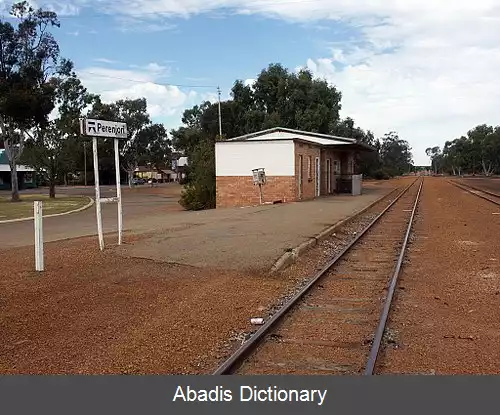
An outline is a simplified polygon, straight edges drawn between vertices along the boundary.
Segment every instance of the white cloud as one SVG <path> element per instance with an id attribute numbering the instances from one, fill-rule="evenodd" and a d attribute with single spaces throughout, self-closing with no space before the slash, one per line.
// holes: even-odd
<path id="1" fill-rule="evenodd" d="M 108 59 L 106 58 L 95 58 L 94 61 L 102 63 L 111 64 L 117 63 L 117 61 Z"/>
<path id="2" fill-rule="evenodd" d="M 477 123 L 495 123 L 497 119 L 497 108 L 500 103 L 500 79 L 496 74 L 500 61 L 500 32 L 498 28 L 500 5 L 497 0 L 442 0 L 319 0 L 315 1 L 237 0 L 137 0 L 132 8 L 123 0 L 114 0 L 107 5 L 112 11 L 147 19 L 158 15 L 187 17 L 191 15 L 229 8 L 239 13 L 255 14 L 308 24 L 327 19 L 340 21 L 356 31 L 345 43 L 338 39 L 332 39 L 331 51 L 323 56 L 312 57 L 306 64 L 316 75 L 323 77 L 339 87 L 343 94 L 343 115 L 353 117 L 361 126 L 382 134 L 390 130 L 396 130 L 412 144 L 416 163 L 428 162 L 424 152 L 425 148 L 462 134 Z"/>
<path id="3" fill-rule="evenodd" d="M 413 145 L 416 163 L 427 162 L 424 152 L 426 147 L 459 136 L 478 123 L 497 123 L 497 109 L 500 104 L 500 78 L 496 75 L 500 62 L 500 3 L 496 0 L 312 0 L 303 1 L 297 0 L 156 0 L 112 0 L 105 2 L 94 0 L 75 0 L 64 2 L 58 0 L 60 4 L 70 4 L 73 9 L 92 4 L 96 11 L 104 11 L 138 21 L 146 21 L 159 30 L 165 21 L 160 19 L 175 17 L 188 17 L 195 14 L 230 11 L 247 14 L 256 14 L 309 25 L 318 24 L 324 25 L 325 20 L 338 21 L 354 30 L 345 41 L 341 38 L 328 39 L 331 50 L 322 56 L 313 56 L 306 62 L 296 62 L 297 66 L 305 63 L 316 75 L 324 77 L 340 88 L 343 94 L 343 116 L 350 115 L 364 128 L 373 129 L 378 135 L 390 130 L 396 130 Z M 156 97 L 166 93 L 150 86 L 147 92 Z M 147 89 L 143 86 L 120 88 L 131 93 L 136 89 Z M 144 72 L 129 74 L 140 77 Z"/>
<path id="4" fill-rule="evenodd" d="M 160 83 L 158 80 L 168 72 L 168 68 L 155 63 L 142 66 L 134 66 L 138 69 L 114 69 L 99 67 L 89 67 L 78 71 L 81 80 L 90 92 L 100 94 L 105 103 L 127 98 L 134 99 L 146 97 L 148 105 L 148 111 L 153 118 L 160 121 L 164 118 L 180 115 L 184 109 L 202 99 L 200 93 L 190 90 L 182 90 L 178 87 Z"/>
<path id="5" fill-rule="evenodd" d="M 253 87 L 254 83 L 255 85 L 256 79 L 249 78 L 244 81 L 244 85 L 246 86 L 250 86 Z"/>

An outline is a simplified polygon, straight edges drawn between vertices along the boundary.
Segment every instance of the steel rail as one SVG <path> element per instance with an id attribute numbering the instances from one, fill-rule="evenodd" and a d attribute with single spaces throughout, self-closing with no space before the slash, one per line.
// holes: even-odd
<path id="1" fill-rule="evenodd" d="M 391 281 L 386 298 L 377 330 L 375 334 L 364 375 L 373 375 L 379 354 L 383 336 L 386 328 L 386 325 L 392 302 L 395 289 L 397 283 L 404 258 L 415 214 L 423 185 L 423 180 L 422 180 L 417 194 L 415 200 L 404 238 L 400 253 Z"/>
<path id="2" fill-rule="evenodd" d="M 281 320 L 284 315 L 332 268 L 385 214 L 419 179 L 417 179 L 409 185 L 378 215 L 338 254 L 323 266 L 321 270 L 317 272 L 305 286 L 282 306 L 265 324 L 250 337 L 248 341 L 241 346 L 225 361 L 213 372 L 213 375 L 226 375 L 231 373 L 231 371 L 251 353 L 263 338 L 277 322 Z"/>
<path id="3" fill-rule="evenodd" d="M 471 194 L 481 198 L 495 204 L 500 206 L 500 195 L 495 193 L 478 188 L 453 181 L 447 181 L 450 183 L 455 186 L 464 190 Z M 490 195 L 499 198 L 499 200 L 494 200 L 486 196 L 476 193 L 477 192 L 481 192 L 487 195 Z"/>

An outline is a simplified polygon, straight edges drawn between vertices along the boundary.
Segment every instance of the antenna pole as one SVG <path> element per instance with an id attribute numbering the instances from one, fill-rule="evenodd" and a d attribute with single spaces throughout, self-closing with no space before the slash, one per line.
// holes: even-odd
<path id="1" fill-rule="evenodd" d="M 221 103 L 220 99 L 221 95 L 220 87 L 217 87 L 218 97 L 218 108 L 219 126 L 219 136 L 222 140 L 222 132 L 221 115 Z"/>

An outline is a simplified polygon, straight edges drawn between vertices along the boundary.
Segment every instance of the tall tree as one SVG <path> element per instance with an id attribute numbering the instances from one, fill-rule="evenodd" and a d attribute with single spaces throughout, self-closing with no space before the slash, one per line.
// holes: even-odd
<path id="1" fill-rule="evenodd" d="M 493 127 L 483 124 L 475 127 L 467 133 L 468 137 L 472 144 L 472 150 L 475 160 L 479 159 L 484 174 L 488 176 L 492 173 L 494 165 L 494 141 L 492 138 L 494 131 Z"/>
<path id="2" fill-rule="evenodd" d="M 390 132 L 385 134 L 381 141 L 382 141 L 380 151 L 381 159 L 385 170 L 393 176 L 400 175 L 409 171 L 413 162 L 410 144 L 405 140 L 401 139 L 397 133 L 393 132 Z"/>
<path id="3" fill-rule="evenodd" d="M 165 168 L 171 160 L 172 153 L 171 144 L 171 140 L 169 140 L 167 132 L 163 124 L 152 124 L 149 125 L 139 132 L 137 139 L 138 142 L 137 147 L 141 149 L 138 155 L 138 163 L 144 165 L 149 165 L 157 169 Z"/>
<path id="4" fill-rule="evenodd" d="M 55 198 L 55 184 L 62 182 L 68 173 L 75 171 L 78 157 L 81 152 L 79 122 L 84 110 L 89 107 L 97 97 L 88 93 L 73 70 L 73 64 L 69 61 L 63 61 L 60 70 L 60 76 L 57 80 L 56 98 L 57 108 L 57 117 L 49 122 L 34 129 L 33 138 L 27 140 L 22 159 L 24 163 L 35 168 L 38 174 L 45 178 L 49 185 L 49 198 Z"/>
<path id="5" fill-rule="evenodd" d="M 13 5 L 10 13 L 20 21 L 15 29 L 11 23 L 0 20 L 0 138 L 3 142 L 10 166 L 12 191 L 12 201 L 19 201 L 17 166 L 23 151 L 26 138 L 32 136 L 32 131 L 34 127 L 46 125 L 48 121 L 48 116 L 54 107 L 56 84 L 53 78 L 58 68 L 59 52 L 59 47 L 49 29 L 53 27 L 60 27 L 56 13 L 41 9 L 35 10 L 24 0 Z"/>
<path id="6" fill-rule="evenodd" d="M 441 165 L 442 155 L 441 150 L 439 146 L 434 146 L 436 147 L 430 147 L 426 149 L 426 155 L 430 157 L 431 159 L 432 168 L 433 168 L 435 174 L 437 174 L 439 169 Z"/>

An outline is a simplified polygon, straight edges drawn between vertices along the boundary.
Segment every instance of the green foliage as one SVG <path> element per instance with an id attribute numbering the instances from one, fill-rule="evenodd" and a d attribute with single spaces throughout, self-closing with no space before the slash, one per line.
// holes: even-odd
<path id="1" fill-rule="evenodd" d="M 336 123 L 339 119 L 341 94 L 335 87 L 331 86 L 325 81 L 314 79 L 310 71 L 304 70 L 293 74 L 279 64 L 272 64 L 261 72 L 252 86 L 246 85 L 241 81 L 236 81 L 232 90 L 233 103 L 232 110 L 232 127 L 231 136 L 236 136 L 274 127 L 280 127 L 304 130 L 321 133 L 329 133 L 331 125 Z"/>
<path id="2" fill-rule="evenodd" d="M 397 133 L 393 132 L 385 134 L 381 141 L 380 155 L 384 171 L 391 176 L 397 176 L 410 171 L 413 162 L 412 159 L 411 148 L 407 141 L 400 139 Z"/>
<path id="3" fill-rule="evenodd" d="M 30 131 L 34 128 L 45 128 L 48 123 L 48 116 L 55 106 L 57 82 L 54 78 L 59 71 L 67 69 L 66 65 L 59 65 L 59 47 L 53 36 L 48 29 L 52 27 L 59 27 L 59 22 L 55 13 L 41 9 L 36 10 L 31 7 L 27 1 L 13 4 L 11 11 L 11 15 L 17 18 L 18 24 L 16 28 L 9 22 L 0 20 L 0 138 L 3 142 L 11 169 L 12 185 L 12 201 L 19 201 L 16 167 L 23 152 L 26 137 L 30 135 Z"/>
<path id="4" fill-rule="evenodd" d="M 494 173 L 500 174 L 500 126 L 494 127 L 483 124 L 475 127 L 469 131 L 466 136 L 461 137 L 445 143 L 442 152 L 439 147 L 428 148 L 425 153 L 431 157 L 434 173 L 443 172 L 455 175 L 461 175 L 465 173 L 475 174 L 480 172 L 485 175 L 490 175 Z"/>
<path id="5" fill-rule="evenodd" d="M 193 167 L 190 173 L 190 179 L 182 193 L 180 203 L 185 209 L 192 210 L 198 210 L 214 208 L 216 203 L 215 180 L 215 151 L 214 144 L 209 140 L 203 140 L 194 147 L 190 161 Z"/>
<path id="6" fill-rule="evenodd" d="M 58 105 L 58 117 L 53 120 L 34 129 L 33 136 L 26 141 L 26 145 L 22 157 L 22 161 L 35 169 L 40 177 L 49 184 L 49 191 L 50 197 L 55 197 L 55 185 L 61 183 L 66 175 L 77 168 L 77 161 L 82 151 L 79 141 L 79 119 L 82 115 L 82 111 L 96 98 L 87 92 L 73 70 L 73 64 L 68 61 L 63 61 L 59 76 L 55 81 L 57 86 L 56 93 L 56 101 Z"/>
<path id="7" fill-rule="evenodd" d="M 387 180 L 391 178 L 391 177 L 387 172 L 382 169 L 380 169 L 375 171 L 374 171 L 372 176 L 373 176 L 374 179 L 379 180 Z"/>
<path id="8" fill-rule="evenodd" d="M 171 152 L 171 142 L 167 138 L 167 133 L 163 125 L 152 123 L 147 110 L 147 103 L 145 98 L 126 99 L 107 104 L 98 99 L 90 112 L 90 117 L 112 120 L 127 123 L 128 136 L 126 140 L 120 140 L 119 147 L 122 167 L 128 174 L 129 186 L 135 170 L 139 165 L 148 165 L 152 167 L 161 168 L 165 166 L 169 160 Z M 99 145 L 100 163 L 104 171 L 112 172 L 114 168 L 114 152 L 112 140 L 100 140 Z"/>

